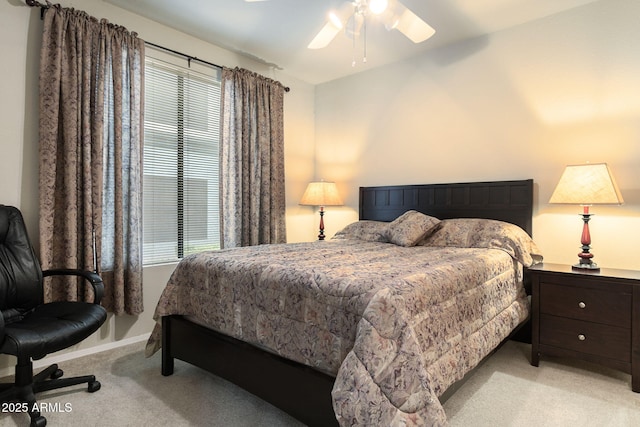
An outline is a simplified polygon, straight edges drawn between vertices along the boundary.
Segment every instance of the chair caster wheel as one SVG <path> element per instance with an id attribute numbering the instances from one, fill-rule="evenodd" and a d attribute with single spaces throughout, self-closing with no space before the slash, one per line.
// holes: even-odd
<path id="1" fill-rule="evenodd" d="M 92 393 L 98 391 L 101 387 L 101 385 L 99 381 L 93 381 L 88 383 L 88 392 Z"/>
<path id="2" fill-rule="evenodd" d="M 56 369 L 50 376 L 51 379 L 57 379 L 63 376 L 64 372 L 60 369 Z"/>
<path id="3" fill-rule="evenodd" d="M 30 425 L 30 427 L 45 427 L 47 423 L 47 422 L 46 418 L 42 416 L 38 416 L 38 417 L 32 419 Z"/>

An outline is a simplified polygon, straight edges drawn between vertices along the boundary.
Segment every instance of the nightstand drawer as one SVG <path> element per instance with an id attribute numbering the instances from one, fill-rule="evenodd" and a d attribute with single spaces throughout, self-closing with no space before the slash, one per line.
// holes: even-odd
<path id="1" fill-rule="evenodd" d="M 622 361 L 631 362 L 631 329 L 570 319 L 543 314 L 540 318 L 540 344 L 557 347 Z"/>
<path id="2" fill-rule="evenodd" d="M 558 285 L 550 283 L 545 283 L 540 288 L 540 309 L 541 313 L 570 318 L 589 321 L 627 328 L 631 328 L 631 312 L 632 298 L 630 294 L 605 290 L 598 290 L 579 287 Z"/>

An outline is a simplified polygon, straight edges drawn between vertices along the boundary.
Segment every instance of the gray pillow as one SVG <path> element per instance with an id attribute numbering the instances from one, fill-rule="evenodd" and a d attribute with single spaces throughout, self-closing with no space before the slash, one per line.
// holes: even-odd
<path id="1" fill-rule="evenodd" d="M 353 239 L 367 241 L 388 243 L 388 240 L 386 236 L 387 228 L 389 223 L 380 221 L 360 220 L 348 225 L 334 235 L 333 239 L 339 240 L 342 239 Z"/>
<path id="2" fill-rule="evenodd" d="M 508 253 L 526 267 L 542 262 L 543 256 L 535 243 L 525 231 L 516 225 L 496 220 L 473 218 L 459 218 L 442 220 L 436 230 L 421 243 L 426 246 L 473 248 L 486 248 L 499 249 Z"/>
<path id="3" fill-rule="evenodd" d="M 401 215 L 389 224 L 387 231 L 387 237 L 391 243 L 404 247 L 414 246 L 428 235 L 440 223 L 439 219 L 424 214 L 414 210 L 410 210 Z"/>

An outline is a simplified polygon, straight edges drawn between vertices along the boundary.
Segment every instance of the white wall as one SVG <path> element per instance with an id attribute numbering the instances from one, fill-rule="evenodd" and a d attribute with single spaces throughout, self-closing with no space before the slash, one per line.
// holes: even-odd
<path id="1" fill-rule="evenodd" d="M 28 7 L 20 0 L 0 1 L 0 54 L 3 59 L 0 63 L 0 152 L 2 156 L 0 171 L 0 203 L 18 206 L 22 210 L 36 248 L 38 239 L 38 68 L 42 24 L 39 9 Z M 107 19 L 138 33 L 142 39 L 219 64 L 231 67 L 240 66 L 280 81 L 292 90 L 285 95 L 285 160 L 287 195 L 287 224 L 289 241 L 314 240 L 315 218 L 312 210 L 296 205 L 307 183 L 313 179 L 314 133 L 314 87 L 245 57 L 204 42 L 98 0 L 64 1 L 63 6 L 81 9 L 93 16 Z M 99 332 L 71 350 L 87 351 L 91 347 L 101 347 L 148 334 L 153 326 L 152 314 L 161 292 L 174 266 L 167 265 L 144 269 L 144 299 L 145 311 L 139 316 L 111 316 Z M 8 373 L 14 361 L 11 357 L 0 358 L 0 375 Z"/>
<path id="2" fill-rule="evenodd" d="M 331 209 L 327 215 L 333 215 L 330 234 L 357 217 L 357 188 L 368 185 L 455 182 L 533 178 L 535 183 L 534 237 L 549 262 L 575 264 L 579 250 L 581 229 L 580 207 L 551 205 L 547 202 L 566 164 L 609 162 L 627 204 L 621 207 L 592 207 L 594 215 L 590 223 L 595 261 L 605 267 L 640 269 L 640 262 L 635 252 L 640 236 L 640 58 L 637 47 L 640 37 L 640 3 L 636 0 L 603 0 L 561 14 L 425 54 L 420 57 L 321 85 L 316 88 L 316 166 L 318 176 L 338 181 L 349 206 Z"/>

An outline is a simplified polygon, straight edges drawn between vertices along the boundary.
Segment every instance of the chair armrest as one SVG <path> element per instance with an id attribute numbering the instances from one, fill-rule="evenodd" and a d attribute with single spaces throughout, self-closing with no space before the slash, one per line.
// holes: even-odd
<path id="1" fill-rule="evenodd" d="M 85 279 L 92 285 L 94 293 L 94 303 L 99 305 L 104 293 L 104 285 L 101 277 L 96 273 L 90 271 L 71 269 L 51 269 L 49 270 L 43 270 L 43 277 L 58 275 L 70 275 L 83 277 Z"/>
<path id="2" fill-rule="evenodd" d="M 5 323 L 3 314 L 0 311 L 0 344 L 3 342 L 4 338 L 5 335 L 4 330 Z"/>

